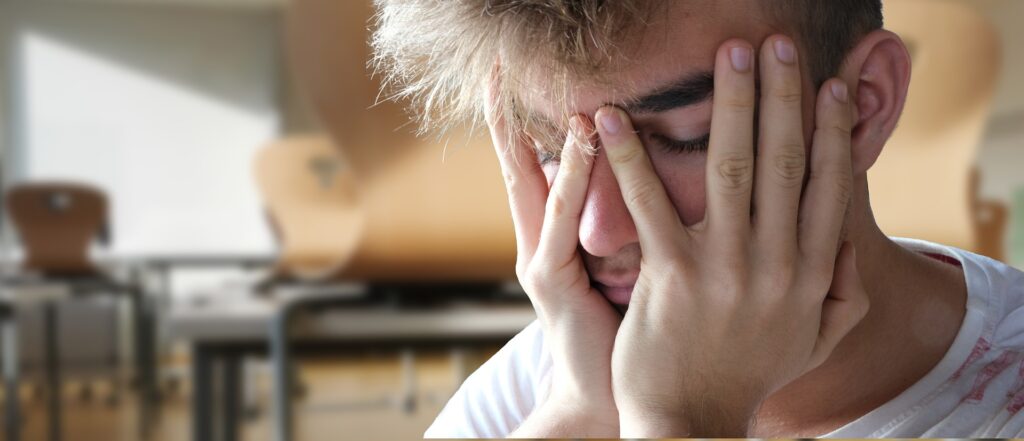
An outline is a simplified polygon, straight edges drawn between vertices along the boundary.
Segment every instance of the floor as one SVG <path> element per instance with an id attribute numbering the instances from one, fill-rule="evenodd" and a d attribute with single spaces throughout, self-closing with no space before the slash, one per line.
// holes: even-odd
<path id="1" fill-rule="evenodd" d="M 418 354 L 415 358 L 416 407 L 411 413 L 402 410 L 400 394 L 403 375 L 399 358 L 391 353 L 301 363 L 300 376 L 306 390 L 303 396 L 296 398 L 296 439 L 304 441 L 323 440 L 390 440 L 419 439 L 455 388 L 456 380 L 450 356 L 444 353 Z M 135 396 L 127 393 L 117 405 L 108 404 L 109 387 L 95 386 L 92 400 L 82 400 L 79 394 L 81 387 L 70 380 L 65 388 L 64 439 L 70 441 L 87 440 L 139 440 Z M 151 441 L 182 441 L 190 439 L 189 387 L 186 381 L 178 387 L 168 386 Z M 243 441 L 259 441 L 271 439 L 271 427 L 268 418 L 269 374 L 263 363 L 257 360 L 247 364 L 251 383 L 250 415 L 242 427 Z M 44 400 L 28 388 L 22 390 L 22 400 L 25 416 L 23 440 L 46 440 L 46 413 Z M 469 355 L 466 365 L 472 370 L 494 351 L 490 349 Z"/>

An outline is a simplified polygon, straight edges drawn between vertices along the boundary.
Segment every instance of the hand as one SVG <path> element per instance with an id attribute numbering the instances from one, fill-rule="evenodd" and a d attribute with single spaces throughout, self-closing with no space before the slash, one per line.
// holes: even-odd
<path id="1" fill-rule="evenodd" d="M 603 145 L 636 227 L 643 256 L 639 277 L 615 342 L 613 356 L 613 388 L 623 437 L 746 437 L 751 419 L 766 396 L 822 363 L 867 311 L 867 300 L 856 269 L 853 246 L 841 243 L 841 232 L 852 186 L 850 139 L 852 116 L 846 84 L 835 78 L 825 83 L 818 96 L 809 179 L 803 192 L 806 157 L 802 125 L 800 75 L 794 47 L 788 37 L 770 37 L 761 48 L 760 134 L 756 162 L 754 146 L 755 90 L 753 50 L 747 42 L 735 40 L 725 43 L 717 53 L 712 123 L 706 173 L 706 219 L 692 226 L 683 226 L 626 114 L 613 106 L 600 109 L 596 117 Z M 791 57 L 776 55 L 776 43 L 788 45 Z"/>
<path id="2" fill-rule="evenodd" d="M 574 117 L 570 124 L 572 128 L 562 152 L 559 170 L 550 188 L 532 146 L 521 135 L 509 144 L 505 123 L 491 110 L 487 110 L 489 130 L 503 170 L 517 239 L 517 274 L 537 313 L 553 360 L 553 374 L 550 393 L 515 433 L 515 437 L 618 437 L 618 415 L 615 409 L 611 388 L 611 353 L 621 316 L 603 296 L 593 288 L 577 250 L 579 222 L 592 169 L 592 159 L 581 145 L 593 132 L 592 125 L 582 117 Z M 488 102 L 493 102 L 493 89 Z"/>

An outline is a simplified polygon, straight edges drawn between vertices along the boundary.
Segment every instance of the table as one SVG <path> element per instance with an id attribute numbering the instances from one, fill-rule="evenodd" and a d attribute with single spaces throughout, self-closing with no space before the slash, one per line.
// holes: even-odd
<path id="1" fill-rule="evenodd" d="M 132 308 L 136 369 L 143 397 L 150 397 L 155 389 L 153 373 L 155 369 L 155 360 L 150 359 L 142 348 L 152 344 L 152 315 L 145 306 L 141 290 L 132 284 L 123 284 L 97 277 L 79 279 L 9 278 L 0 281 L 0 326 L 4 364 L 6 439 L 12 441 L 20 440 L 21 426 L 18 393 L 19 374 L 18 365 L 20 361 L 16 321 L 17 310 L 36 303 L 44 306 L 45 364 L 47 392 L 48 438 L 54 441 L 62 439 L 62 415 L 60 365 L 56 303 L 63 300 L 94 292 L 116 295 L 128 295 Z M 140 411 L 140 430 L 144 436 L 149 426 L 149 421 L 154 413 L 150 402 L 144 399 Z"/>
<path id="2" fill-rule="evenodd" d="M 293 353 L 306 354 L 344 349 L 419 346 L 440 347 L 458 345 L 504 343 L 536 318 L 529 302 L 521 301 L 478 304 L 463 302 L 425 308 L 392 308 L 387 306 L 359 303 L 367 294 L 366 288 L 358 285 L 341 285 L 313 292 L 266 296 L 242 292 L 225 292 L 207 300 L 174 308 L 170 316 L 172 335 L 192 343 L 193 395 L 193 440 L 198 441 L 214 440 L 232 441 L 238 438 L 239 410 L 239 369 L 241 357 L 250 354 L 268 354 L 272 360 L 274 441 L 292 440 L 291 363 Z"/>

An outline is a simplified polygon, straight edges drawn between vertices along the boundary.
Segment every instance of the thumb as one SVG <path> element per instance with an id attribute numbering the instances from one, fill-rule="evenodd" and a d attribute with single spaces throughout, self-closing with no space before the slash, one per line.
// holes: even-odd
<path id="1" fill-rule="evenodd" d="M 818 367 L 828 358 L 839 343 L 864 317 L 868 312 L 870 303 L 857 269 L 855 248 L 851 242 L 845 242 L 841 249 L 836 262 L 832 284 L 828 295 L 823 302 L 820 326 L 817 340 L 810 359 L 808 370 Z"/>

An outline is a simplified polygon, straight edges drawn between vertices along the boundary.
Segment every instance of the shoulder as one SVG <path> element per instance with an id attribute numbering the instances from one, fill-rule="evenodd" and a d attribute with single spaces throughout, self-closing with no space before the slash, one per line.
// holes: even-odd
<path id="1" fill-rule="evenodd" d="M 992 346 L 1024 348 L 1024 272 L 1005 263 L 961 249 L 915 239 L 893 238 L 895 242 L 908 249 L 920 252 L 946 256 L 956 260 L 962 268 L 968 291 L 967 310 L 982 316 L 981 333 Z"/>
<path id="2" fill-rule="evenodd" d="M 503 347 L 466 379 L 446 405 L 425 434 L 425 438 L 487 438 L 504 437 L 518 426 L 533 409 L 546 384 L 550 367 L 550 359 L 539 322 L 534 321 L 515 336 Z"/>

